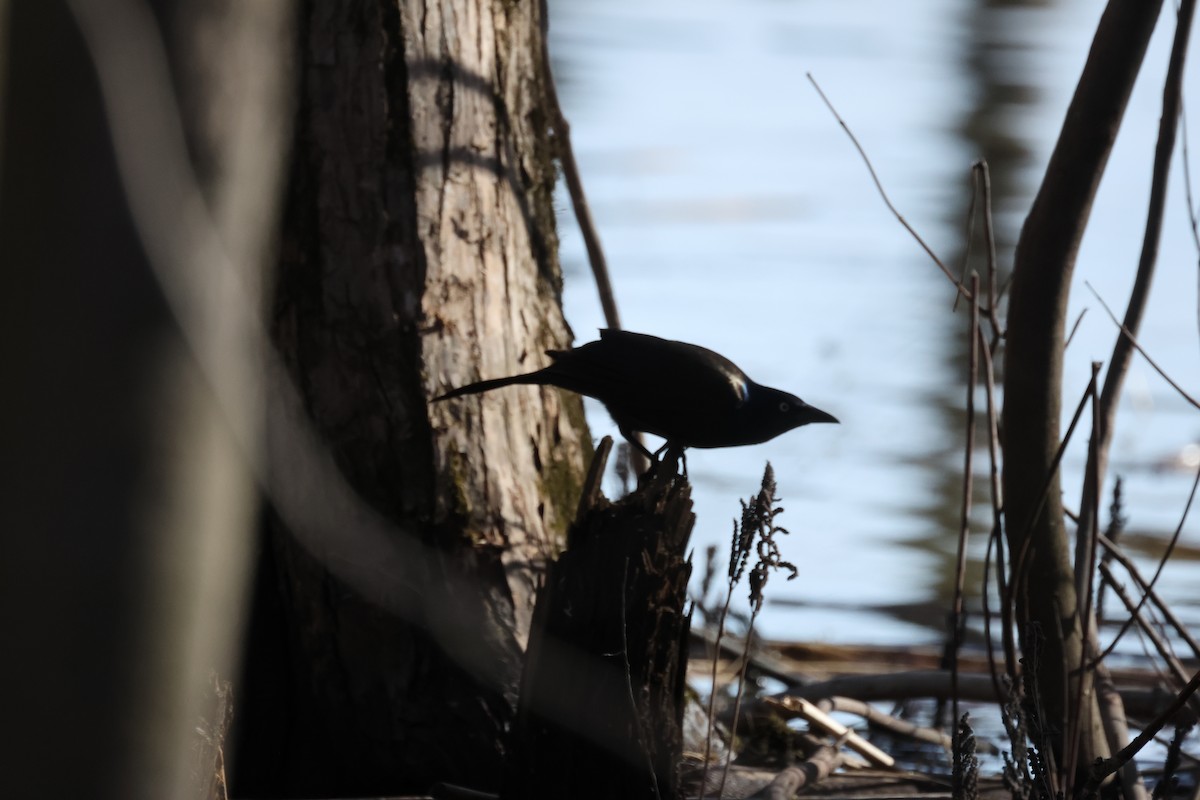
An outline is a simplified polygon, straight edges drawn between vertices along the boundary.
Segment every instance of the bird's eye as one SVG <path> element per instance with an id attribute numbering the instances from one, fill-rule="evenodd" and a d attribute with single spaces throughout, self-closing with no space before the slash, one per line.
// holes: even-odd
<path id="1" fill-rule="evenodd" d="M 780 412 L 784 413 L 788 413 L 790 410 L 790 404 L 786 401 L 780 403 L 779 408 Z"/>

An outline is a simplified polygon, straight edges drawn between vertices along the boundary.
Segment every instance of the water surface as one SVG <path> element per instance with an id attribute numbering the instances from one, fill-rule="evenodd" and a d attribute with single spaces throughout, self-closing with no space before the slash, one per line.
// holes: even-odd
<path id="1" fill-rule="evenodd" d="M 952 312 L 953 288 L 884 207 L 859 157 L 804 76 L 812 72 L 866 148 L 894 202 L 948 264 L 961 264 L 972 161 L 986 156 L 992 169 L 1002 262 L 1006 265 L 1083 63 L 1101 7 L 1091 2 L 784 2 L 780 0 L 558 0 L 550 5 L 552 54 L 587 193 L 606 251 L 625 328 L 702 344 L 730 357 L 759 382 L 785 389 L 838 416 L 844 424 L 807 427 L 758 447 L 689 452 L 697 515 L 694 546 L 719 545 L 724 559 L 739 498 L 755 492 L 766 460 L 775 466 L 790 531 L 783 554 L 801 570 L 795 582 L 773 581 L 759 628 L 770 638 L 908 644 L 937 641 L 952 585 L 963 466 L 966 315 Z M 1068 415 L 1090 376 L 1090 361 L 1108 359 L 1116 332 L 1082 281 L 1122 310 L 1136 267 L 1173 18 L 1167 8 L 1102 187 L 1077 266 L 1071 316 L 1089 309 L 1067 354 L 1064 396 Z M 1193 474 L 1160 467 L 1200 434 L 1200 417 L 1139 359 L 1130 374 L 1112 449 L 1113 471 L 1123 475 L 1130 534 L 1148 574 L 1154 553 L 1179 522 Z M 1188 225 L 1178 158 L 1167 228 L 1142 341 L 1178 382 L 1198 389 L 1196 253 Z M 560 214 L 567 314 L 579 342 L 592 340 L 604 322 L 566 196 Z M 1183 529 L 1190 551 L 1167 567 L 1161 585 L 1185 620 L 1200 621 L 1195 523 Z M 1086 439 L 1080 437 L 1065 462 L 1065 503 L 1076 507 Z M 978 573 L 990 516 L 980 507 L 970 540 L 974 574 Z M 617 434 L 601 405 L 588 404 L 593 435 Z"/>

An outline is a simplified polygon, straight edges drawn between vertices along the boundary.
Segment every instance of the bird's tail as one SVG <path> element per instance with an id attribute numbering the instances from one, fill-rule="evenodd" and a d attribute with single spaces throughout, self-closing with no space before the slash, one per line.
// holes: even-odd
<path id="1" fill-rule="evenodd" d="M 540 371 L 530 373 L 481 381 L 456 388 L 437 397 L 432 402 L 436 402 L 457 397 L 484 392 L 501 387 L 518 384 L 546 384 L 545 378 Z"/>

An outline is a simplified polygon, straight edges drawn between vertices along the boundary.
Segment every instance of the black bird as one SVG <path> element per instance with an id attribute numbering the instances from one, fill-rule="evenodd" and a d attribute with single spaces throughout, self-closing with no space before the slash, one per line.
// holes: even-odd
<path id="1" fill-rule="evenodd" d="M 838 423 L 836 418 L 783 391 L 757 384 L 732 362 L 717 353 L 695 345 L 619 330 L 603 329 L 598 340 L 567 351 L 546 351 L 554 363 L 535 372 L 477 382 L 449 391 L 434 401 L 478 393 L 514 384 L 553 385 L 601 400 L 615 421 L 624 437 L 653 460 L 655 456 L 632 436 L 633 430 L 657 435 L 667 440 L 663 448 L 681 452 L 685 447 L 714 448 L 762 443 L 790 430 L 814 422 Z"/>

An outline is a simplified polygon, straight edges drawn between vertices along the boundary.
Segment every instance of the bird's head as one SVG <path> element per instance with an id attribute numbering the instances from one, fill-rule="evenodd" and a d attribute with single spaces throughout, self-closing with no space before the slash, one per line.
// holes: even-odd
<path id="1" fill-rule="evenodd" d="M 812 423 L 839 423 L 838 418 L 809 404 L 794 395 L 775 389 L 755 384 L 749 393 L 749 405 L 753 407 L 753 412 L 744 416 L 748 426 L 754 429 L 752 434 L 758 442 L 766 441 L 787 431 Z"/>

